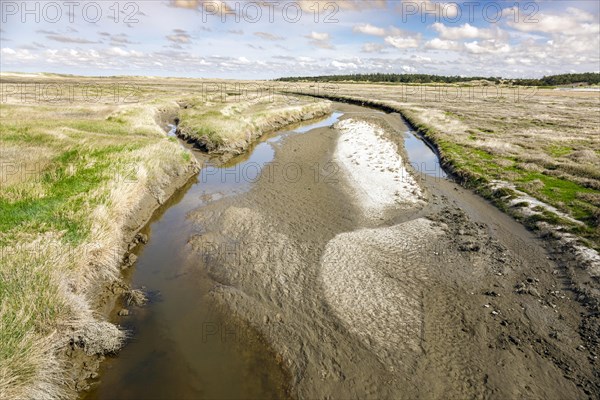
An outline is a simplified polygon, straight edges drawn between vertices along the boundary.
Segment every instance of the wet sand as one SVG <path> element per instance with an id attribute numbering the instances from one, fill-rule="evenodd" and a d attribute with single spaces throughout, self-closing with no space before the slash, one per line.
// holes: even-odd
<path id="1" fill-rule="evenodd" d="M 293 179 L 275 174 L 271 179 L 261 178 L 248 193 L 214 204 L 190 216 L 202 230 L 191 241 L 210 276 L 220 284 L 210 293 L 224 311 L 248 323 L 263 335 L 291 376 L 291 397 L 299 398 L 585 398 L 598 390 L 590 353 L 581 349 L 582 309 L 565 283 L 562 268 L 552 260 L 538 239 L 491 205 L 452 182 L 421 175 L 417 177 L 428 204 L 411 207 L 405 204 L 375 221 L 365 216 L 345 172 L 336 164 L 334 154 L 340 133 L 335 129 L 325 127 L 300 135 L 290 136 L 274 147 L 278 166 L 292 166 L 303 173 Z M 347 118 L 360 119 L 384 126 L 388 139 L 395 142 L 403 155 L 403 134 L 407 128 L 398 116 L 346 105 L 339 105 Z M 204 253 L 207 243 L 223 249 L 235 243 L 235 260 Z"/>
<path id="2" fill-rule="evenodd" d="M 266 138 L 243 163 L 245 169 L 203 170 L 211 177 L 215 191 L 201 189 L 183 198 L 184 207 L 175 207 L 178 224 L 152 227 L 151 245 L 159 229 L 176 237 L 170 254 L 163 243 L 140 257 L 156 267 L 143 273 L 149 290 L 159 286 L 166 313 L 151 306 L 136 312 L 157 323 L 138 326 L 140 334 L 124 351 L 134 353 L 135 362 L 115 360 L 116 373 L 105 374 L 97 398 L 129 398 L 146 394 L 147 398 L 187 397 L 202 398 L 225 396 L 242 398 L 267 396 L 305 399 L 324 398 L 428 399 L 433 398 L 588 398 L 599 394 L 593 349 L 585 339 L 590 333 L 586 312 L 576 299 L 565 272 L 571 260 L 564 254 L 549 253 L 540 240 L 486 201 L 441 176 L 430 158 L 405 153 L 404 143 L 407 127 L 398 115 L 337 103 L 334 108 L 344 112 L 342 119 L 358 121 L 381 128 L 380 139 L 393 144 L 413 181 L 402 181 L 407 190 L 417 184 L 420 201 L 412 202 L 406 192 L 393 198 L 399 202 L 373 218 L 357 191 L 372 177 L 356 179 L 340 161 L 339 145 L 342 131 L 326 124 L 310 131 Z M 208 311 L 211 321 L 240 340 L 230 345 L 223 337 L 202 346 L 200 324 Z M 235 371 L 255 371 L 234 381 L 230 370 L 211 383 L 211 364 L 230 368 L 241 363 L 245 366 Z M 423 174 L 415 173 L 407 162 L 416 162 Z M 226 384 L 232 390 L 210 391 Z M 121 388 L 120 392 L 110 391 L 110 384 Z M 413 143 L 410 151 L 423 149 Z M 377 153 L 375 147 L 361 151 Z"/>

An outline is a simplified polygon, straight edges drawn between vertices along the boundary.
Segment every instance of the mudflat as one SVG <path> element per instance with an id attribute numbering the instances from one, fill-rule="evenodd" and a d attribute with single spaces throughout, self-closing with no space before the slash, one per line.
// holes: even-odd
<path id="1" fill-rule="evenodd" d="M 190 240 L 197 261 L 187 267 L 204 269 L 216 283 L 210 295 L 223 313 L 254 328 L 275 352 L 277 360 L 290 376 L 289 396 L 296 398 L 521 398 L 585 398 L 599 394 L 594 339 L 587 341 L 585 313 L 564 275 L 570 262 L 569 255 L 549 252 L 538 238 L 492 205 L 450 181 L 410 173 L 421 201 L 404 201 L 400 195 L 397 207 L 388 207 L 377 219 L 365 212 L 364 201 L 356 193 L 357 183 L 335 158 L 349 120 L 381 130 L 380 140 L 393 144 L 410 172 L 402 142 L 406 127 L 398 115 L 384 114 L 360 107 L 338 104 L 334 107 L 346 113 L 339 124 L 298 135 L 292 135 L 274 143 L 276 168 L 266 169 L 248 192 L 216 201 L 190 214 L 196 228 Z M 225 250 L 234 243 L 238 257 L 224 257 L 203 253 L 207 243 Z"/>

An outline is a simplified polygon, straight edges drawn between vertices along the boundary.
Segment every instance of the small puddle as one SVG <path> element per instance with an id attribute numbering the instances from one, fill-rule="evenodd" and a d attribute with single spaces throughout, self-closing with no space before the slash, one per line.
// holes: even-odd
<path id="1" fill-rule="evenodd" d="M 410 130 L 405 133 L 404 145 L 411 165 L 416 171 L 431 177 L 440 178 L 447 178 L 447 174 L 443 170 L 436 152 L 426 143 L 416 135 L 413 131 Z"/>
<path id="2" fill-rule="evenodd" d="M 129 272 L 132 286 L 136 288 L 142 287 L 149 293 L 150 303 L 145 307 L 132 309 L 132 316 L 116 319 L 117 323 L 132 333 L 132 338 L 117 357 L 106 360 L 101 367 L 99 382 L 88 394 L 82 396 L 85 400 L 116 399 L 209 399 L 217 398 L 238 399 L 278 399 L 286 397 L 287 377 L 275 360 L 274 356 L 255 331 L 235 325 L 206 299 L 214 283 L 186 249 L 187 241 L 195 229 L 187 218 L 189 213 L 217 200 L 248 191 L 260 175 L 262 168 L 275 158 L 273 144 L 290 135 L 303 133 L 335 123 L 344 113 L 336 112 L 325 119 L 273 134 L 265 135 L 244 154 L 219 167 L 209 163 L 205 165 L 195 181 L 168 202 L 144 230 L 151 239 L 139 253 L 135 267 Z M 176 127 L 170 124 L 169 136 L 174 135 Z"/>
<path id="3" fill-rule="evenodd" d="M 176 134 L 177 129 L 177 125 L 172 124 L 168 124 L 169 131 L 167 133 L 168 136 L 171 137 L 177 137 L 177 132 Z"/>

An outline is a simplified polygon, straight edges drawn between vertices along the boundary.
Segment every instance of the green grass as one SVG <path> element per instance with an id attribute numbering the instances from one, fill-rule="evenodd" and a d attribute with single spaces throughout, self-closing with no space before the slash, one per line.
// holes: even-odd
<path id="1" fill-rule="evenodd" d="M 600 191 L 589 188 L 572 181 L 535 172 L 525 171 L 515 166 L 513 158 L 507 157 L 503 159 L 511 161 L 512 166 L 506 167 L 501 166 L 495 161 L 497 157 L 481 149 L 477 149 L 443 140 L 438 140 L 440 150 L 458 172 L 468 175 L 471 179 L 480 183 L 495 180 L 514 181 L 518 189 L 555 207 L 587 225 L 591 230 L 597 226 L 596 209 L 587 202 L 578 199 L 578 195 L 585 193 L 600 194 Z M 533 189 L 525 184 L 534 181 L 541 181 L 544 186 L 539 189 Z M 554 219 L 548 218 L 546 222 L 555 223 Z"/>
<path id="2" fill-rule="evenodd" d="M 451 111 L 446 111 L 444 114 L 448 117 L 460 120 L 464 120 L 464 116 Z"/>
<path id="3" fill-rule="evenodd" d="M 573 149 L 572 147 L 568 146 L 562 146 L 554 144 L 550 145 L 551 146 L 546 147 L 546 152 L 550 155 L 554 157 L 562 157 L 572 153 Z"/>
<path id="4" fill-rule="evenodd" d="M 41 233 L 49 231 L 64 231 L 67 242 L 78 243 L 87 238 L 89 231 L 89 223 L 81 212 L 98 204 L 98 199 L 92 195 L 94 190 L 108 181 L 116 171 L 112 155 L 124 154 L 140 146 L 131 144 L 122 144 L 96 149 L 84 149 L 80 148 L 68 150 L 57 156 L 42 174 L 38 177 L 44 188 L 44 197 L 27 198 L 16 201 L 10 201 L 0 197 L 0 233 L 7 233 L 12 230 L 27 230 Z M 11 187 L 4 194 L 10 197 Z M 68 169 L 73 169 L 76 173 L 70 173 Z"/>
<path id="5" fill-rule="evenodd" d="M 444 140 L 438 140 L 440 150 L 444 156 L 461 176 L 467 176 L 471 184 L 475 186 L 495 180 L 502 180 L 516 183 L 518 189 L 564 212 L 573 218 L 584 223 L 587 227 L 580 227 L 550 212 L 544 211 L 539 215 L 528 218 L 525 222 L 531 227 L 535 221 L 544 221 L 556 225 L 560 224 L 569 227 L 573 233 L 577 233 L 594 241 L 598 234 L 596 230 L 598 226 L 598 208 L 577 197 L 587 193 L 600 196 L 600 191 L 589 188 L 572 181 L 536 172 L 525 171 L 514 165 L 514 158 L 507 157 L 503 159 L 511 161 L 512 166 L 504 167 L 496 162 L 497 157 L 485 151 L 454 143 Z M 535 181 L 542 182 L 542 187 L 535 189 L 526 184 Z M 506 197 L 503 201 L 512 199 L 514 196 L 499 195 L 495 193 L 490 193 L 490 197 Z M 564 154 L 568 151 L 566 147 L 559 151 Z"/>
<path id="6" fill-rule="evenodd" d="M 569 214 L 574 218 L 589 225 L 591 229 L 595 227 L 597 223 L 594 214 L 595 208 L 588 203 L 578 199 L 578 195 L 585 193 L 600 194 L 600 191 L 588 188 L 568 180 L 542 174 L 522 171 L 521 176 L 515 181 L 520 184 L 519 189 L 553 206 Z M 543 188 L 536 190 L 532 190 L 522 184 L 534 181 L 540 180 L 543 184 Z"/>
<path id="7" fill-rule="evenodd" d="M 16 143 L 20 144 L 25 143 L 45 143 L 48 139 L 47 135 L 39 132 L 33 131 L 32 127 L 21 123 L 15 124 L 3 121 L 3 122 L 0 126 L 0 141 Z"/>

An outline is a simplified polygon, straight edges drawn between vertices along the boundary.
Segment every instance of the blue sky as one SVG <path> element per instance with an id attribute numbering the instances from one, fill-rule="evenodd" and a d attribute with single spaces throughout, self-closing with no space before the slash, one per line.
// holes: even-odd
<path id="1" fill-rule="evenodd" d="M 600 1 L 469 1 L 447 2 L 428 0 L 315 1 L 311 0 L 247 1 L 162 0 L 146 1 L 50 1 L 0 1 L 1 71 L 50 72 L 90 75 L 140 75 L 221 78 L 265 79 L 287 76 L 383 72 L 392 73 L 425 73 L 472 76 L 537 77 L 556 73 L 600 71 Z"/>

